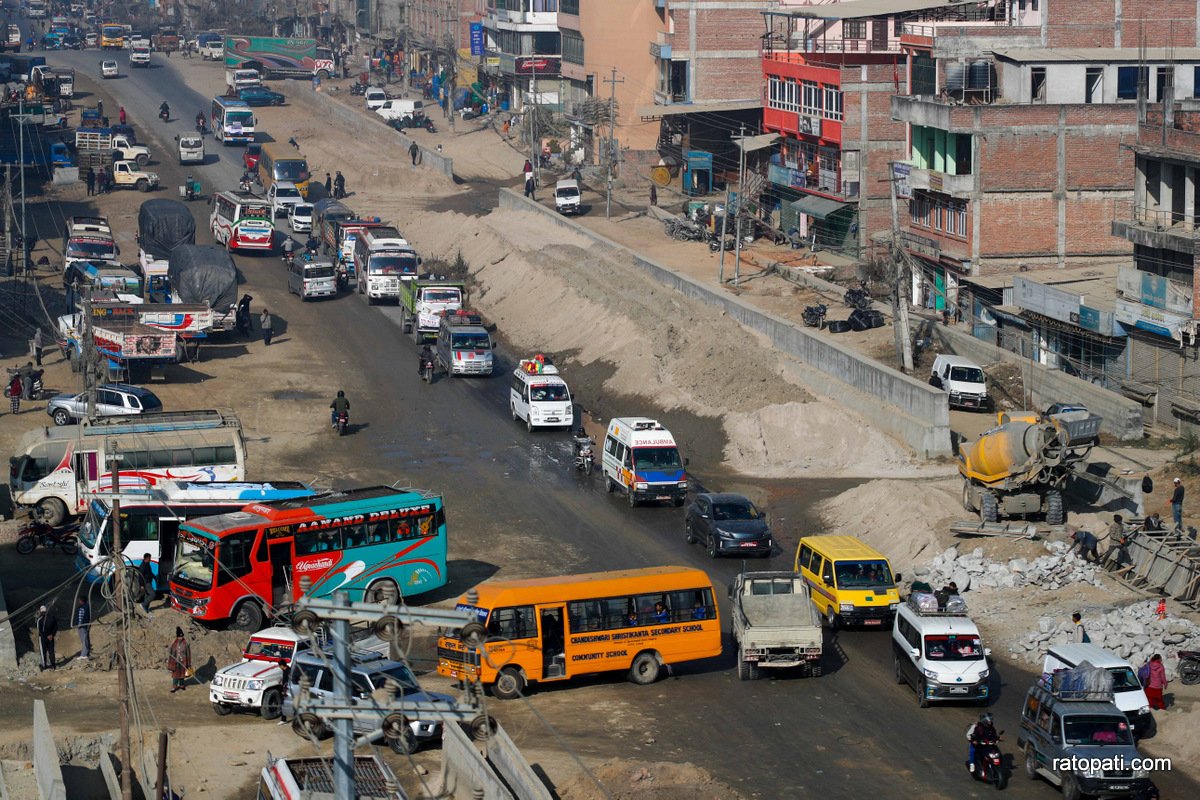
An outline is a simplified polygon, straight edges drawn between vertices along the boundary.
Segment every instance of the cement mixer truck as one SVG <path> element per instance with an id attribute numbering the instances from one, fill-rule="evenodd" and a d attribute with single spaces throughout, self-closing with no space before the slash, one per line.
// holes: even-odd
<path id="1" fill-rule="evenodd" d="M 1001 518 L 1017 518 L 1043 514 L 1049 525 L 1062 525 L 1066 518 L 1063 491 L 1069 476 L 1082 474 L 1085 461 L 1096 440 L 1102 418 L 1084 411 L 1051 416 L 999 414 L 999 427 L 984 432 L 976 441 L 962 443 L 959 448 L 958 467 L 963 479 L 963 506 L 970 511 L 977 512 L 984 523 L 995 523 Z"/>

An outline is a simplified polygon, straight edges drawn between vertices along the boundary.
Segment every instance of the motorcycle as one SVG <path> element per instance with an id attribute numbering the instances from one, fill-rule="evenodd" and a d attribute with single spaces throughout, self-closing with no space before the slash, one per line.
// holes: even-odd
<path id="1" fill-rule="evenodd" d="M 425 358 L 421 360 L 420 369 L 420 374 L 423 381 L 428 384 L 432 384 L 434 369 L 434 360 L 431 358 Z"/>
<path id="2" fill-rule="evenodd" d="M 288 250 L 284 250 L 282 255 L 282 259 L 285 264 L 290 268 L 294 263 L 295 256 L 294 251 Z"/>
<path id="3" fill-rule="evenodd" d="M 65 555 L 74 555 L 78 548 L 78 542 L 74 531 L 78 530 L 78 523 L 67 526 L 56 528 L 40 520 L 32 520 L 18 531 L 18 537 L 16 547 L 18 553 L 24 555 L 32 553 L 39 545 L 47 549 L 59 548 Z"/>
<path id="4" fill-rule="evenodd" d="M 991 737 L 978 739 L 975 743 L 975 753 L 974 764 L 968 765 L 969 770 L 974 778 L 985 783 L 990 783 L 998 790 L 1004 789 L 1008 781 L 1003 766 L 1003 757 L 998 746 L 1001 736 Z"/>
<path id="5" fill-rule="evenodd" d="M 1180 660 L 1179 673 L 1181 682 L 1185 685 L 1194 685 L 1200 682 L 1200 651 L 1179 651 L 1178 656 Z"/>
<path id="6" fill-rule="evenodd" d="M 344 436 L 348 426 L 348 411 L 342 411 L 337 414 L 336 425 L 339 436 Z"/>
<path id="7" fill-rule="evenodd" d="M 196 129 L 198 134 L 203 137 L 207 135 L 208 131 L 207 124 L 203 118 L 198 118 L 196 121 Z"/>
<path id="8" fill-rule="evenodd" d="M 806 326 L 823 329 L 828 308 L 823 304 L 819 304 L 815 306 L 808 306 L 803 310 L 802 319 Z"/>
<path id="9" fill-rule="evenodd" d="M 244 178 L 239 182 L 239 190 L 244 193 L 250 193 L 252 190 L 252 185 L 250 181 Z"/>
<path id="10" fill-rule="evenodd" d="M 169 110 L 165 109 L 161 109 L 158 116 L 165 123 L 169 122 L 170 116 Z"/>
<path id="11" fill-rule="evenodd" d="M 183 185 L 179 187 L 180 191 L 180 195 L 190 202 L 198 197 L 202 196 L 202 187 L 199 181 L 194 180 L 191 175 L 187 176 Z"/>
<path id="12" fill-rule="evenodd" d="M 575 469 L 582 472 L 586 475 L 590 475 L 594 467 L 594 444 L 590 438 L 585 440 L 576 439 L 574 462 Z"/>
<path id="13" fill-rule="evenodd" d="M 432 134 L 436 134 L 437 132 L 436 128 L 432 119 L 425 116 L 423 126 L 426 131 Z"/>
<path id="14" fill-rule="evenodd" d="M 715 233 L 708 236 L 709 246 L 710 252 L 716 253 L 722 250 L 729 251 L 734 251 L 736 248 L 736 239 L 730 235 L 723 238 L 718 234 Z"/>
<path id="15" fill-rule="evenodd" d="M 340 266 L 337 270 L 335 279 L 336 283 L 336 290 L 339 292 L 348 289 L 348 274 L 344 266 Z"/>
<path id="16" fill-rule="evenodd" d="M 367 87 L 364 83 L 357 82 L 351 85 L 351 94 L 359 96 L 364 95 Z"/>
<path id="17" fill-rule="evenodd" d="M 847 306 L 857 309 L 866 310 L 870 308 L 871 304 L 871 297 L 864 283 L 863 285 L 849 289 L 844 296 L 844 301 Z"/>

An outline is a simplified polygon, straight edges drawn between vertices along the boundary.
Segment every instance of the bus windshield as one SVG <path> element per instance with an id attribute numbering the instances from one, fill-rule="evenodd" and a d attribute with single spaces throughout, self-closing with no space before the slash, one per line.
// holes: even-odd
<path id="1" fill-rule="evenodd" d="M 296 183 L 307 181 L 309 177 L 308 166 L 306 160 L 302 159 L 276 160 L 274 167 L 274 179 L 277 181 L 288 181 Z"/>
<path id="2" fill-rule="evenodd" d="M 402 255 L 389 254 L 385 255 L 372 255 L 369 262 L 369 270 L 372 274 L 383 275 L 416 275 L 417 271 L 416 257 L 409 255 Z"/>
<path id="3" fill-rule="evenodd" d="M 244 127 L 252 126 L 253 112 L 245 109 L 239 109 L 237 110 L 227 110 L 224 117 L 224 124 L 228 126 L 237 125 Z"/>
<path id="4" fill-rule="evenodd" d="M 124 32 L 122 27 L 117 25 L 107 25 L 102 28 L 103 35 L 111 37 L 122 36 Z"/>
<path id="5" fill-rule="evenodd" d="M 870 589 L 885 588 L 891 588 L 894 584 L 888 563 L 882 560 L 863 560 L 859 561 L 837 561 L 835 571 L 838 588 Z"/>
<path id="6" fill-rule="evenodd" d="M 86 240 L 70 239 L 67 246 L 67 256 L 72 258 L 87 259 L 110 259 L 115 257 L 115 247 L 113 243 L 109 242 Z"/>
<path id="7" fill-rule="evenodd" d="M 213 548 L 216 543 L 208 542 L 200 544 L 193 541 L 181 539 L 176 568 L 172 576 L 173 580 L 188 588 L 196 590 L 206 590 L 211 588 L 213 583 Z"/>
<path id="8" fill-rule="evenodd" d="M 92 501 L 78 531 L 78 538 L 81 544 L 89 550 L 96 547 L 98 534 L 107 515 L 107 510 L 97 501 Z"/>
<path id="9" fill-rule="evenodd" d="M 645 447 L 632 449 L 635 470 L 677 470 L 683 468 L 677 448 L 673 447 Z"/>

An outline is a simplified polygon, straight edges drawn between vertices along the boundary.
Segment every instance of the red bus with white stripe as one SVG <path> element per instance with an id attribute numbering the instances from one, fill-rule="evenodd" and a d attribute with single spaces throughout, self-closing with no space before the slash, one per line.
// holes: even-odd
<path id="1" fill-rule="evenodd" d="M 223 191 L 213 195 L 213 210 L 210 217 L 210 226 L 215 242 L 229 250 L 270 251 L 274 245 L 274 232 L 273 217 L 270 204 L 262 197 L 253 193 L 236 191 Z"/>

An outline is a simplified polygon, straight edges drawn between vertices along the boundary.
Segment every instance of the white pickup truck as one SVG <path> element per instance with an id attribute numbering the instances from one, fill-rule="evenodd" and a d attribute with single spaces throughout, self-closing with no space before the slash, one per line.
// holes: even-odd
<path id="1" fill-rule="evenodd" d="M 125 134 L 114 133 L 109 129 L 91 129 L 81 128 L 76 131 L 75 142 L 76 149 L 82 152 L 111 153 L 118 159 L 136 162 L 140 166 L 145 166 L 151 159 L 149 147 L 136 144 Z"/>
<path id="2" fill-rule="evenodd" d="M 799 573 L 780 572 L 744 572 L 734 577 L 729 588 L 733 635 L 738 647 L 738 672 L 740 680 L 757 680 L 762 668 L 777 669 L 800 667 L 806 676 L 820 676 L 823 638 L 820 618 L 810 599 L 809 590 Z"/>
<path id="3" fill-rule="evenodd" d="M 308 640 L 302 638 L 288 626 L 277 626 L 264 629 L 252 635 L 243 652 L 241 661 L 218 670 L 210 683 L 210 701 L 218 715 L 227 715 L 236 709 L 257 711 L 264 719 L 271 720 L 280 717 L 286 673 L 294 655 L 308 647 Z"/>

